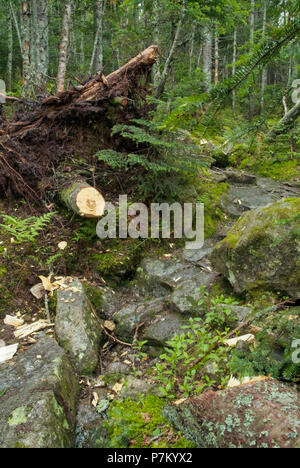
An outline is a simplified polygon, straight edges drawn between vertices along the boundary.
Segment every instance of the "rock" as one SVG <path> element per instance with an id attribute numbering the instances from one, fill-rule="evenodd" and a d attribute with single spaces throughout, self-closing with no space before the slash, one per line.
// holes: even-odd
<path id="1" fill-rule="evenodd" d="M 159 295 L 167 294 L 165 287 L 161 287 L 161 285 L 169 287 L 165 283 L 164 285 L 163 280 L 172 275 L 176 275 L 178 271 L 188 266 L 183 264 L 179 260 L 167 259 L 160 260 L 156 259 L 149 258 L 143 260 L 139 269 L 138 282 L 139 286 L 147 291 L 152 292 L 158 290 Z"/>
<path id="2" fill-rule="evenodd" d="M 206 272 L 199 269 L 199 272 L 197 276 L 180 284 L 171 295 L 169 302 L 171 309 L 176 312 L 186 315 L 188 315 L 193 313 L 198 314 L 199 310 L 198 306 L 198 302 L 202 296 L 201 287 L 208 287 L 214 282 L 215 278 L 215 274 Z"/>
<path id="3" fill-rule="evenodd" d="M 237 320 L 235 326 L 236 324 L 236 327 L 242 324 L 248 320 L 253 310 L 249 307 L 242 306 L 238 306 L 227 304 L 220 304 L 220 307 L 223 308 L 230 309 L 233 316 L 235 316 Z"/>
<path id="4" fill-rule="evenodd" d="M 300 300 L 300 240 L 296 233 L 299 228 L 299 221 L 297 217 L 300 211 L 300 197 L 281 201 L 263 208 L 257 209 L 244 214 L 229 233 L 227 237 L 215 247 L 210 257 L 214 267 L 228 279 L 237 293 L 241 293 L 256 289 L 260 289 L 280 291 L 289 294 L 292 299 Z"/>
<path id="5" fill-rule="evenodd" d="M 159 298 L 150 301 L 138 303 L 127 307 L 121 310 L 114 315 L 114 320 L 117 324 L 116 330 L 116 334 L 120 336 L 124 339 L 130 340 L 134 335 L 137 325 L 141 323 L 148 324 L 158 315 L 164 313 L 166 306 L 166 302 L 165 298 Z"/>
<path id="6" fill-rule="evenodd" d="M 133 376 L 128 376 L 124 385 L 123 386 L 119 396 L 120 399 L 131 398 L 133 399 L 136 398 L 140 399 L 141 395 L 145 395 L 150 393 L 154 395 L 160 396 L 159 389 L 153 385 L 153 382 L 148 382 L 144 380 L 137 378 Z"/>
<path id="7" fill-rule="evenodd" d="M 56 335 L 59 343 L 68 353 L 73 364 L 79 375 L 88 375 L 92 374 L 98 365 L 99 353 L 99 347 L 102 335 L 102 330 L 88 303 L 82 284 L 78 279 L 74 279 L 70 284 L 70 288 L 63 290 L 59 290 L 57 294 L 57 312 L 55 324 Z"/>
<path id="8" fill-rule="evenodd" d="M 197 263 L 208 256 L 212 251 L 213 247 L 204 247 L 200 249 L 190 250 L 185 249 L 183 254 L 186 261 L 193 263 Z"/>
<path id="9" fill-rule="evenodd" d="M 147 329 L 144 334 L 143 339 L 147 340 L 149 345 L 164 347 L 167 341 L 171 340 L 175 334 L 179 334 L 183 333 L 182 327 L 185 323 L 181 315 L 173 313 L 168 313 L 167 315 L 156 321 L 150 325 Z"/>
<path id="10" fill-rule="evenodd" d="M 262 207 L 277 201 L 282 197 L 277 195 L 267 192 L 261 189 L 256 186 L 245 186 L 243 187 L 232 187 L 222 199 L 221 203 L 226 213 L 234 217 L 238 217 L 247 211 L 255 208 Z"/>
<path id="11" fill-rule="evenodd" d="M 122 362 L 118 361 L 114 362 L 113 362 L 108 365 L 105 370 L 105 375 L 121 374 L 125 374 L 130 373 L 132 369 L 131 368 L 130 366 Z"/>
<path id="12" fill-rule="evenodd" d="M 262 177 L 257 179 L 257 186 L 266 191 L 274 193 L 278 195 L 282 198 L 287 198 L 291 197 L 300 196 L 300 191 L 287 184 L 283 184 L 283 183 L 276 180 L 270 178 L 266 178 Z"/>
<path id="13" fill-rule="evenodd" d="M 300 401 L 298 392 L 292 388 L 275 380 L 266 378 L 265 380 L 250 383 L 217 392 L 207 392 L 199 397 L 187 400 L 179 405 L 168 406 L 164 411 L 164 415 L 199 448 L 300 448 Z"/>
<path id="14" fill-rule="evenodd" d="M 75 444 L 76 448 L 89 448 L 91 443 L 91 439 L 94 432 L 103 422 L 103 420 L 100 414 L 96 412 L 95 408 L 91 408 L 91 406 L 84 400 L 79 406 L 76 421 L 76 440 Z"/>
<path id="15" fill-rule="evenodd" d="M 52 339 L 42 336 L 36 344 L 18 356 L 10 363 L 0 365 L 0 392 L 6 390 L 5 394 L 0 397 L 0 448 L 71 448 L 74 440 L 74 429 L 79 388 L 77 377 L 64 350 Z"/>
<path id="16" fill-rule="evenodd" d="M 256 176 L 242 171 L 237 171 L 230 168 L 227 169 L 223 171 L 226 176 L 228 181 L 232 183 L 243 184 L 247 185 L 249 184 L 253 184 L 256 182 L 257 178 Z"/>

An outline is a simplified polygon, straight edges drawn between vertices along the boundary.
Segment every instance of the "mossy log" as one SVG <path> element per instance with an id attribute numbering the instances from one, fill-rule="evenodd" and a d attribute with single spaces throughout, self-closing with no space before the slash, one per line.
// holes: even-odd
<path id="1" fill-rule="evenodd" d="M 103 197 L 99 191 L 86 183 L 81 181 L 79 181 L 66 186 L 60 191 L 60 195 L 61 199 L 67 207 L 75 213 L 83 217 L 90 218 L 98 218 L 102 216 L 104 212 L 105 206 L 105 201 Z"/>

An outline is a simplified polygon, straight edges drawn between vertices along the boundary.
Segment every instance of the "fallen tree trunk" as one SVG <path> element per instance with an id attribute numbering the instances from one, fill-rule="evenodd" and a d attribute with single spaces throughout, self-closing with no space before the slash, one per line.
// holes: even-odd
<path id="1" fill-rule="evenodd" d="M 300 100 L 293 108 L 288 111 L 285 115 L 275 126 L 268 134 L 266 138 L 267 138 L 268 141 L 274 140 L 277 136 L 289 130 L 296 120 L 300 115 Z"/>
<path id="2" fill-rule="evenodd" d="M 75 213 L 83 217 L 90 218 L 98 218 L 102 216 L 104 212 L 105 206 L 105 201 L 103 197 L 99 191 L 92 187 L 88 184 L 84 182 L 75 182 L 68 186 L 63 188 L 60 193 L 61 198 L 67 207 Z"/>
<path id="3" fill-rule="evenodd" d="M 47 98 L 40 103 L 36 104 L 31 112 L 21 109 L 11 121 L 2 123 L 0 130 L 0 193 L 18 195 L 33 202 L 42 199 L 46 191 L 58 192 L 62 189 L 57 183 L 57 174 L 63 172 L 62 167 L 66 165 L 72 166 L 75 153 L 79 161 L 85 160 L 90 166 L 91 156 L 101 149 L 112 149 L 128 152 L 132 151 L 132 142 L 117 135 L 112 138 L 111 129 L 116 124 L 128 124 L 133 118 L 145 118 L 149 108 L 145 99 L 150 90 L 151 70 L 158 57 L 158 46 L 150 46 L 119 69 L 106 77 L 100 71 L 83 85 Z M 104 163 L 93 161 L 93 165 L 99 166 Z"/>

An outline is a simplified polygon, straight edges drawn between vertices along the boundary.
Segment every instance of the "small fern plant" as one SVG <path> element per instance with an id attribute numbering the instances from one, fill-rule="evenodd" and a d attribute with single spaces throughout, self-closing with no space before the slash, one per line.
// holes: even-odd
<path id="1" fill-rule="evenodd" d="M 24 219 L 19 219 L 19 218 L 7 215 L 1 215 L 4 221 L 4 223 L 0 225 L 1 228 L 12 236 L 15 244 L 31 243 L 38 237 L 41 232 L 50 222 L 55 213 L 48 213 L 38 217 L 31 217 Z"/>

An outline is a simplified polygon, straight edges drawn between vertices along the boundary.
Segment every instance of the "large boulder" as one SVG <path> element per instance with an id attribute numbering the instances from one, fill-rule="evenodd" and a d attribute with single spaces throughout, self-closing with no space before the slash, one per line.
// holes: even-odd
<path id="1" fill-rule="evenodd" d="M 97 366 L 99 361 L 99 348 L 102 335 L 102 329 L 91 308 L 86 296 L 82 283 L 77 279 L 73 279 L 67 288 L 58 291 L 57 298 L 57 311 L 55 325 L 56 335 L 59 343 L 67 352 L 78 374 L 83 375 L 89 375 L 93 373 Z"/>
<path id="2" fill-rule="evenodd" d="M 300 400 L 299 393 L 294 389 L 273 379 L 268 379 L 216 392 L 208 392 L 196 398 L 190 399 L 178 405 L 168 406 L 163 413 L 172 421 L 176 428 L 182 431 L 188 439 L 195 443 L 198 448 L 300 448 Z"/>
<path id="3" fill-rule="evenodd" d="M 36 344 L 20 355 L 13 361 L 0 365 L 0 406 L 0 448 L 71 448 L 74 441 L 74 429 L 79 386 L 77 377 L 64 350 L 52 339 L 44 336 Z"/>
<path id="4" fill-rule="evenodd" d="M 300 238 L 299 234 L 300 226 L 299 216 L 300 212 L 300 198 L 291 198 L 260 208 L 251 211 L 244 214 L 229 232 L 226 238 L 215 247 L 210 257 L 214 267 L 228 279 L 237 293 L 241 293 L 255 289 L 271 289 L 287 293 L 292 299 L 300 300 Z"/>

